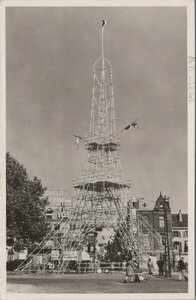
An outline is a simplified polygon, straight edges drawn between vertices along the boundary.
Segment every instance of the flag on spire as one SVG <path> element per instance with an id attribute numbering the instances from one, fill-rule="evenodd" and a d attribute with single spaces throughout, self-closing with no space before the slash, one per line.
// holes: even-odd
<path id="1" fill-rule="evenodd" d="M 82 141 L 82 137 L 81 137 L 77 135 L 73 135 L 76 139 L 76 151 L 79 147 L 79 143 L 81 139 Z"/>
<path id="2" fill-rule="evenodd" d="M 127 130 L 131 128 L 133 126 L 130 124 L 128 125 L 123 129 Z"/>
<path id="3" fill-rule="evenodd" d="M 102 20 L 102 27 L 103 27 L 107 24 L 106 20 Z"/>
<path id="4" fill-rule="evenodd" d="M 124 128 L 123 130 L 127 130 L 131 128 L 139 128 L 137 121 L 137 119 L 131 123 Z"/>

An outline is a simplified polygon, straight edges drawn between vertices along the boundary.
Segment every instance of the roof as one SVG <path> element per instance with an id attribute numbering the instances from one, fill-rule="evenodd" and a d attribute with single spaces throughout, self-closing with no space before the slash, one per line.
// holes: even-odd
<path id="1" fill-rule="evenodd" d="M 179 221 L 179 214 L 172 214 L 172 227 L 188 227 L 188 214 L 182 214 L 182 222 Z"/>

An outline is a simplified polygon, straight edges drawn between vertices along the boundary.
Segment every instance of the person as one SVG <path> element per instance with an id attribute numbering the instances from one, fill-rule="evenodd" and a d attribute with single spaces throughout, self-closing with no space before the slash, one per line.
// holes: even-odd
<path id="1" fill-rule="evenodd" d="M 126 271 L 126 261 L 123 261 L 122 264 L 122 270 L 125 271 Z"/>
<path id="2" fill-rule="evenodd" d="M 174 252 L 172 252 L 172 269 L 175 273 L 176 269 L 176 257 Z"/>
<path id="3" fill-rule="evenodd" d="M 126 271 L 125 280 L 124 278 L 124 283 L 127 283 L 129 278 L 130 280 L 130 282 L 134 282 L 134 271 L 133 264 L 132 260 L 130 261 L 128 261 Z"/>
<path id="4" fill-rule="evenodd" d="M 148 273 L 151 277 L 153 275 L 152 270 L 153 266 L 153 262 L 152 264 L 150 257 L 148 260 Z"/>
<path id="5" fill-rule="evenodd" d="M 111 273 L 114 274 L 114 264 L 115 263 L 111 262 Z"/>
<path id="6" fill-rule="evenodd" d="M 178 262 L 179 279 L 180 280 L 182 280 L 182 274 L 183 276 L 186 281 L 188 281 L 188 278 L 185 274 L 186 264 L 184 263 L 184 259 L 182 256 Z"/>
<path id="7" fill-rule="evenodd" d="M 139 276 L 140 272 L 139 261 L 138 262 L 136 258 L 131 259 L 133 260 L 134 275 L 135 273 L 134 280 L 135 282 L 140 283 L 140 277 Z"/>
<path id="8" fill-rule="evenodd" d="M 157 263 L 159 270 L 159 276 L 163 276 L 164 274 L 164 262 L 161 256 L 160 258 L 157 262 Z"/>
<path id="9" fill-rule="evenodd" d="M 188 275 L 188 262 L 186 262 L 185 265 L 185 271 Z"/>

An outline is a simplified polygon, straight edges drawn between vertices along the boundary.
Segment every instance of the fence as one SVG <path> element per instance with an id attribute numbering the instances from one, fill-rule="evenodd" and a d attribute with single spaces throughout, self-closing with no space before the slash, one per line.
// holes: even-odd
<path id="1" fill-rule="evenodd" d="M 27 267 L 20 271 L 25 274 L 32 273 L 48 274 L 69 273 L 83 274 L 81 273 L 111 273 L 122 272 L 126 271 L 126 262 L 97 262 L 85 261 L 79 262 L 75 261 L 71 261 L 68 263 L 64 262 L 64 266 L 59 269 L 60 264 L 58 260 L 51 260 L 46 264 L 44 265 L 38 262 L 35 263 L 28 266 L 27 262 Z"/>

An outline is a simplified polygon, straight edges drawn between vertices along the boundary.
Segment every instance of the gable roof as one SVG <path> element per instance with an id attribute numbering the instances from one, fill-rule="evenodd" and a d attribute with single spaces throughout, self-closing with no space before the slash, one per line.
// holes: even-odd
<path id="1" fill-rule="evenodd" d="M 177 214 L 172 214 L 172 227 L 188 227 L 188 214 L 182 214 L 182 222 L 179 221 L 179 215 Z"/>

